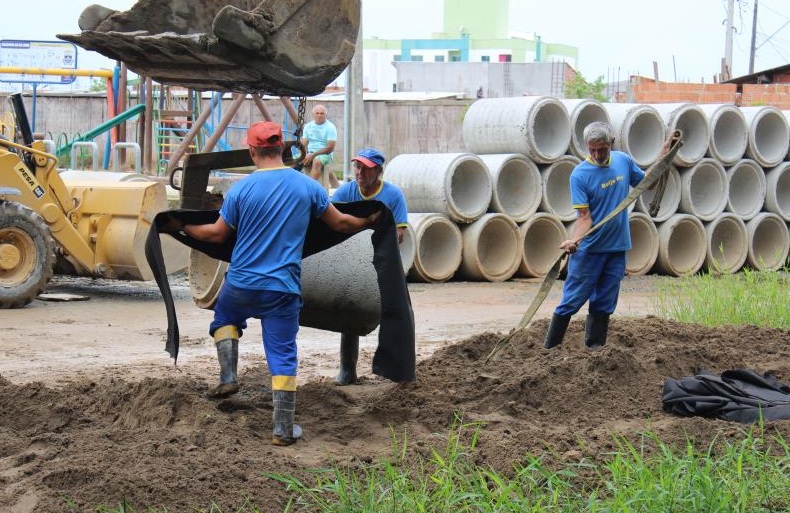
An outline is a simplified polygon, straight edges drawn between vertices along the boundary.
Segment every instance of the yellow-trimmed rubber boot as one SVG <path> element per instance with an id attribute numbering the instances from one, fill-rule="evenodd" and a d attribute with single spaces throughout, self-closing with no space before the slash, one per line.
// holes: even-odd
<path id="1" fill-rule="evenodd" d="M 239 339 L 224 339 L 216 342 L 217 353 L 220 366 L 220 384 L 210 390 L 207 395 L 211 398 L 216 399 L 228 397 L 238 392 L 240 387 L 237 381 L 238 347 L 239 343 Z"/>
<path id="2" fill-rule="evenodd" d="M 302 427 L 294 423 L 296 400 L 296 391 L 273 390 L 272 394 L 273 400 L 273 431 L 272 444 L 276 446 L 289 446 L 295 443 L 298 439 L 302 437 Z"/>

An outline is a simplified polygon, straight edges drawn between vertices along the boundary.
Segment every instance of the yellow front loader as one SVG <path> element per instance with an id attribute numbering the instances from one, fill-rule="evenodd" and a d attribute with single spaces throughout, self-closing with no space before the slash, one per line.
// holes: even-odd
<path id="1" fill-rule="evenodd" d="M 167 208 L 166 185 L 153 181 L 113 181 L 89 178 L 91 173 L 77 174 L 76 178 L 62 178 L 57 167 L 57 158 L 45 152 L 43 142 L 33 140 L 20 94 L 11 97 L 23 145 L 0 138 L 0 308 L 18 308 L 30 303 L 46 286 L 54 272 L 78 275 L 131 280 L 152 280 L 153 276 L 144 256 L 144 243 L 154 216 Z M 188 249 L 164 237 L 162 241 L 167 271 L 171 273 L 186 269 L 189 257 Z"/>

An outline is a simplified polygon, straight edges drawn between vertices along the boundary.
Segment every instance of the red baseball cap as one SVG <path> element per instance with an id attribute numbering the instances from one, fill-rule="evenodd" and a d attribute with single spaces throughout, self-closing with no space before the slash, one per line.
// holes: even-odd
<path id="1" fill-rule="evenodd" d="M 250 126 L 245 137 L 244 144 L 249 146 L 265 148 L 278 147 L 283 147 L 283 142 L 282 131 L 280 125 L 274 122 L 266 121 L 261 121 Z"/>

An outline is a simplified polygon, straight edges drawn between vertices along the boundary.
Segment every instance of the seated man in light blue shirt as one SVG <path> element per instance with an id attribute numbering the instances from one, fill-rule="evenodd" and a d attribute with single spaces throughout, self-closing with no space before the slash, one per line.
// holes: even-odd
<path id="1" fill-rule="evenodd" d="M 327 108 L 323 105 L 316 105 L 312 111 L 314 120 L 308 123 L 304 127 L 301 141 L 307 152 L 302 163 L 311 177 L 319 181 L 326 187 L 323 177 L 326 166 L 333 162 L 333 154 L 337 138 L 337 130 L 334 124 L 327 119 Z M 335 189 L 339 186 L 339 182 L 333 173 L 327 172 L 328 186 Z"/>

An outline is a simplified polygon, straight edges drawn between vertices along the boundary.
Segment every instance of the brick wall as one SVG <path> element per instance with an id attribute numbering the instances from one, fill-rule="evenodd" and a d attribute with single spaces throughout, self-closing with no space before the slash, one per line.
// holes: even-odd
<path id="1" fill-rule="evenodd" d="M 701 104 L 708 103 L 717 104 L 721 103 L 734 104 L 741 106 L 770 105 L 783 110 L 790 110 L 790 82 L 767 84 L 742 84 L 740 93 L 738 84 L 673 83 L 657 81 L 645 77 L 635 76 L 630 78 L 630 84 L 627 93 L 616 100 L 634 103 L 667 103 L 688 102 Z"/>

